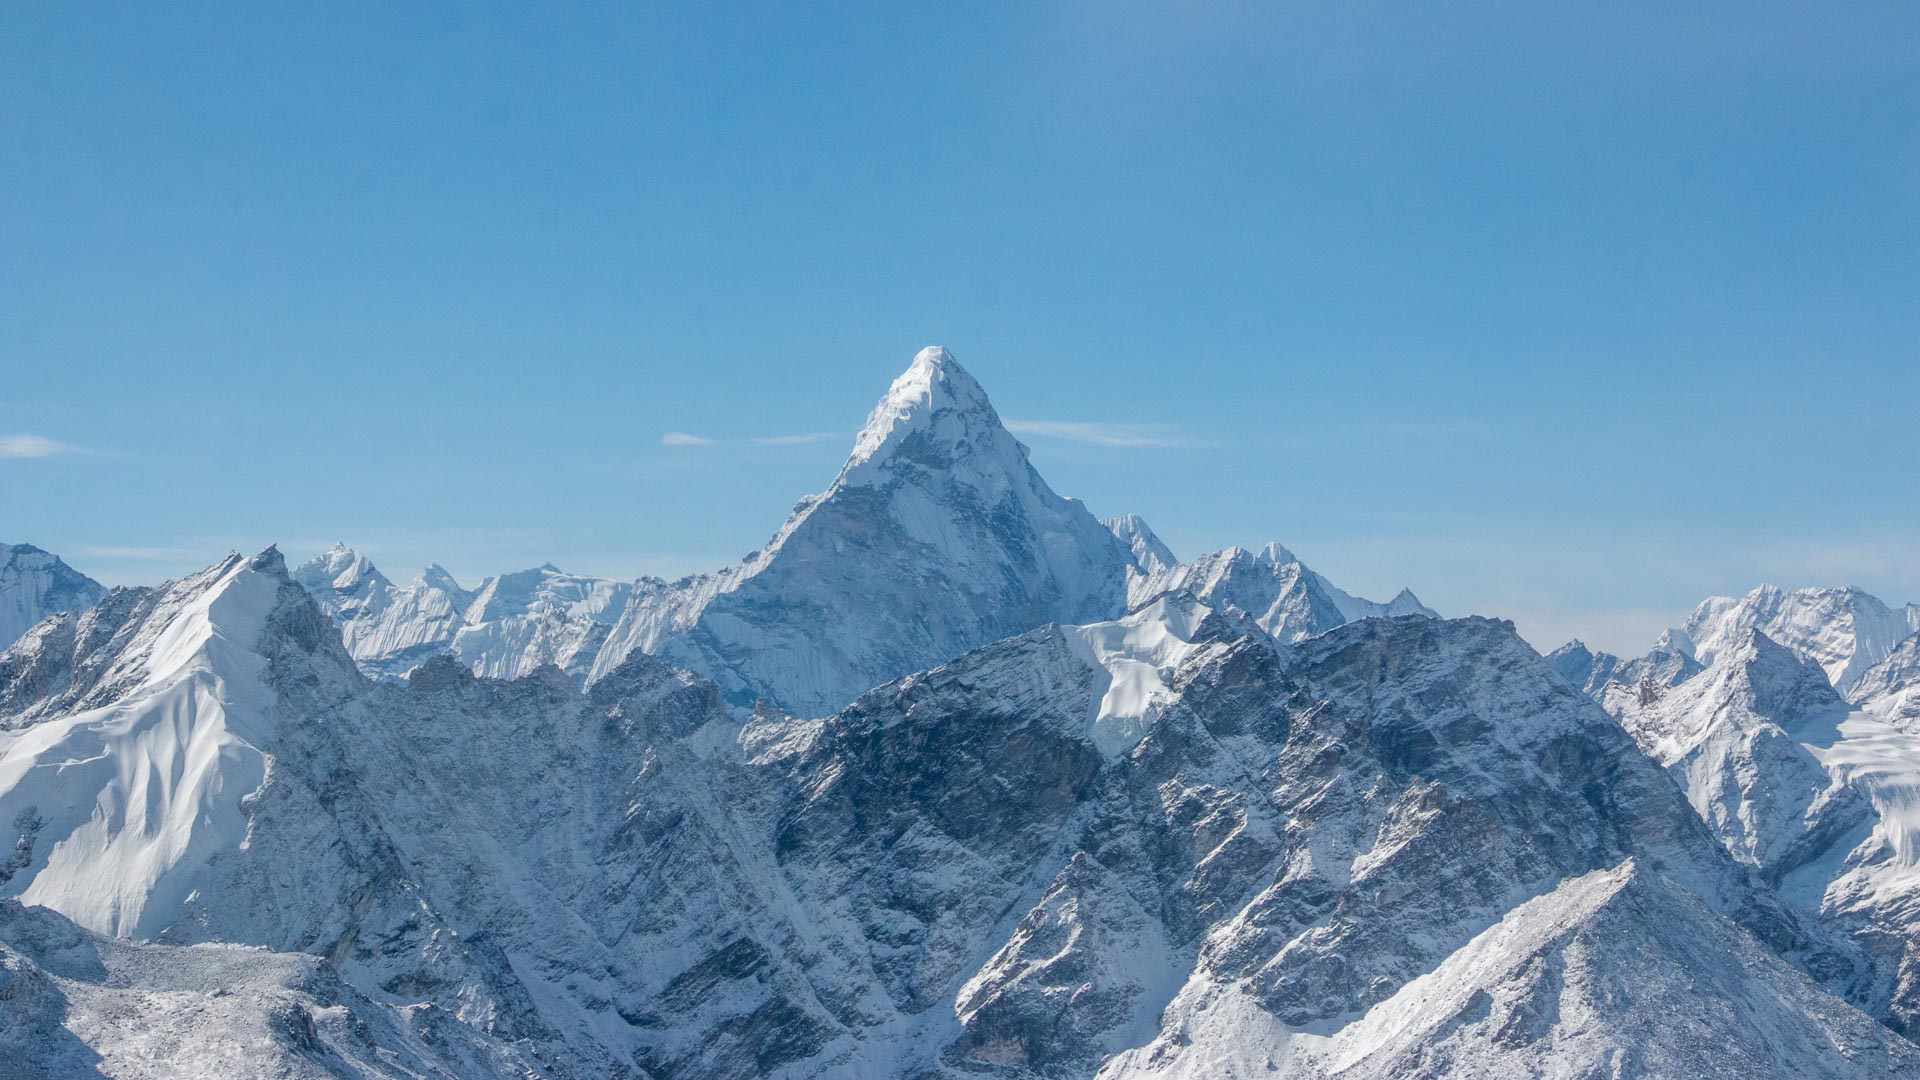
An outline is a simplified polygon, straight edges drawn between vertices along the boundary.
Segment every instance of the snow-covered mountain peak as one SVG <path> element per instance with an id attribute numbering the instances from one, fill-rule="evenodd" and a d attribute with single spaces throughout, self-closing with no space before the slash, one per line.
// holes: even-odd
<path id="1" fill-rule="evenodd" d="M 1149 574 L 1169 569 L 1178 564 L 1178 559 L 1139 515 L 1130 513 L 1116 518 L 1102 519 L 1101 523 L 1128 545 L 1141 572 Z"/>
<path id="2" fill-rule="evenodd" d="M 1759 716 L 1786 718 L 1844 710 L 1845 702 L 1831 686 L 1821 666 L 1778 643 L 1758 629 L 1749 629 L 1737 636 L 1702 677 L 1702 689 L 1717 679 L 1724 680 L 1724 688 L 1712 696 L 1718 702 L 1736 700 Z"/>
<path id="3" fill-rule="evenodd" d="M 1028 461 L 1026 449 L 1008 432 L 977 382 L 943 349 L 923 350 L 877 405 L 845 466 L 824 493 L 803 499 L 768 543 L 736 566 L 667 586 L 643 586 L 593 665 L 592 678 L 603 676 L 634 650 L 648 651 L 715 679 L 730 701 L 744 708 L 761 696 L 808 716 L 825 715 L 872 687 L 1001 638 L 1053 622 L 1075 624 L 1115 617 L 1124 611 L 1128 574 L 1137 569 L 1131 549 L 1078 502 L 1055 494 Z"/>
<path id="4" fill-rule="evenodd" d="M 1896 725 L 1911 729 L 1920 724 L 1920 633 L 1905 639 L 1883 660 L 1865 673 L 1852 689 L 1848 698 Z"/>
<path id="5" fill-rule="evenodd" d="M 4 649 L 36 623 L 57 612 L 83 610 L 98 602 L 107 592 L 104 586 L 73 569 L 52 553 L 29 544 L 0 545 L 4 559 L 0 564 L 0 649 Z"/>
<path id="6" fill-rule="evenodd" d="M 1298 557 L 1283 545 L 1276 541 L 1272 541 L 1264 545 L 1255 558 L 1255 562 L 1264 565 L 1282 565 L 1300 563 Z"/>
<path id="7" fill-rule="evenodd" d="M 1787 590 L 1765 584 L 1742 597 L 1712 597 L 1700 604 L 1681 628 L 1662 639 L 1709 666 L 1725 650 L 1739 645 L 1744 631 L 1757 629 L 1787 648 L 1820 664 L 1836 689 L 1845 694 L 1862 674 L 1889 655 L 1899 642 L 1920 629 L 1920 605 L 1897 610 L 1855 586 Z"/>
<path id="8" fill-rule="evenodd" d="M 1192 562 L 1134 575 L 1129 582 L 1129 604 L 1135 608 L 1166 591 L 1187 590 L 1210 605 L 1242 611 L 1279 642 L 1292 643 L 1358 619 L 1404 615 L 1437 616 L 1405 588 L 1393 601 L 1383 604 L 1351 596 L 1305 565 L 1288 549 L 1275 541 L 1255 553 L 1236 546 L 1202 556 Z"/>
<path id="9" fill-rule="evenodd" d="M 317 578 L 324 575 L 328 578 L 330 587 L 340 591 L 356 591 L 368 585 L 381 586 L 391 583 L 364 555 L 342 543 L 336 543 L 320 555 L 299 568 L 302 575 Z"/>
<path id="10" fill-rule="evenodd" d="M 884 483 L 884 473 L 899 467 L 953 470 L 956 479 L 991 488 L 1007 473 L 1025 469 L 1026 449 L 1006 431 L 981 385 L 942 346 L 923 349 L 871 411 L 835 486 Z"/>
<path id="11" fill-rule="evenodd" d="M 440 589 L 450 593 L 465 594 L 465 590 L 448 570 L 437 563 L 432 563 L 422 569 L 409 581 L 409 585 Z"/>
<path id="12" fill-rule="evenodd" d="M 0 818 L 30 822 L 16 857 L 32 875 L 15 881 L 22 901 L 56 908 L 90 929 L 142 937 L 171 922 L 209 859 L 242 843 L 248 824 L 243 799 L 264 781 L 268 767 L 262 748 L 276 722 L 273 693 L 266 683 L 267 653 L 287 642 L 289 629 L 326 626 L 291 579 L 276 548 L 250 558 L 234 553 L 201 572 L 135 596 L 122 624 L 97 645 L 100 656 L 68 656 L 62 666 L 91 680 L 76 709 L 0 735 Z M 61 644 L 72 655 L 75 638 Z M 343 669 L 347 659 L 332 646 Z"/>

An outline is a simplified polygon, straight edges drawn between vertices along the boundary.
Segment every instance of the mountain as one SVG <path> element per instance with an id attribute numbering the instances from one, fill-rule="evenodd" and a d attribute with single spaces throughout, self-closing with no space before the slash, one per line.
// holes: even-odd
<path id="1" fill-rule="evenodd" d="M 48 679 L 59 711 L 35 718 L 33 704 L 0 722 L 14 729 L 0 738 L 0 815 L 20 829 L 15 858 L 36 868 L 29 879 L 14 874 L 12 889 L 23 901 L 54 908 L 93 930 L 125 936 L 152 936 L 175 919 L 210 858 L 241 843 L 250 817 L 241 801 L 263 783 L 270 763 L 261 746 L 271 730 L 274 698 L 262 679 L 267 663 L 254 648 L 278 606 L 283 585 L 297 593 L 272 550 L 253 561 L 234 555 L 198 574 L 151 591 L 115 593 L 126 600 L 88 633 L 36 640 L 33 660 L 12 670 L 63 672 L 65 679 Z M 15 700 L 12 685 L 0 692 Z"/>
<path id="2" fill-rule="evenodd" d="M 0 564 L 0 649 L 4 649 L 42 619 L 59 612 L 79 612 L 98 602 L 108 591 L 99 583 L 73 569 L 56 556 L 32 545 L 19 544 L 4 547 L 5 561 Z"/>
<path id="3" fill-rule="evenodd" d="M 397 678 L 433 655 L 448 651 L 484 676 L 515 676 L 550 662 L 586 681 L 601 678 L 638 651 L 711 677 L 733 707 L 745 711 L 760 699 L 808 716 L 829 714 L 871 687 L 1044 623 L 1080 624 L 1114 618 L 1167 593 L 1188 592 L 1216 607 L 1243 610 L 1290 642 L 1358 618 L 1431 613 L 1406 591 L 1388 605 L 1352 598 L 1274 544 L 1257 557 L 1233 548 L 1184 567 L 1137 514 L 1100 522 L 1077 501 L 1057 496 L 1029 463 L 1027 449 L 1006 430 L 983 389 L 945 348 L 922 349 L 871 412 L 847 461 L 825 492 L 803 499 L 770 542 L 735 567 L 670 583 L 649 578 L 627 583 L 562 574 L 550 566 L 488 580 L 470 594 L 435 566 L 407 586 L 395 586 L 354 551 L 339 545 L 294 572 L 341 628 L 348 650 L 370 675 Z"/>
<path id="4" fill-rule="evenodd" d="M 1894 609 L 1853 588 L 1782 591 L 1763 587 L 1738 600 L 1717 597 L 1702 604 L 1684 627 L 1668 632 L 1646 657 L 1616 664 L 1610 676 L 1590 682 L 1588 691 L 1624 724 L 1651 756 L 1674 769 L 1691 802 L 1735 856 L 1756 866 L 1785 897 L 1861 943 L 1895 978 L 1888 1016 L 1899 1030 L 1920 1033 L 1920 733 L 1909 729 L 1920 645 L 1912 634 L 1888 644 L 1905 627 L 1913 609 Z M 1578 669 L 1572 649 L 1555 653 L 1566 670 Z"/>
<path id="5" fill-rule="evenodd" d="M 1128 590 L 1136 602 L 1170 591 L 1188 591 L 1207 602 L 1234 607 L 1251 615 L 1259 626 L 1281 641 L 1295 642 L 1356 620 L 1407 615 L 1437 616 L 1406 589 L 1385 604 L 1353 597 L 1309 569 L 1284 547 L 1274 542 L 1255 555 L 1238 546 L 1198 558 L 1192 565 L 1163 562 L 1149 572 L 1135 577 Z"/>
<path id="6" fill-rule="evenodd" d="M 1674 772 L 1694 807 L 1736 858 L 1763 869 L 1776 881 L 1824 853 L 1832 844 L 1871 818 L 1870 806 L 1854 789 L 1834 784 L 1819 759 L 1788 731 L 1848 710 L 1818 664 L 1799 656 L 1753 629 L 1741 643 L 1724 646 L 1714 664 L 1673 684 L 1628 680 L 1605 686 L 1600 699 L 1651 757 Z"/>
<path id="7" fill-rule="evenodd" d="M 347 649 L 365 671 L 377 677 L 400 678 L 435 654 L 451 653 L 482 675 L 513 678 L 551 663 L 583 678 L 610 630 L 623 613 L 635 587 L 626 582 L 568 574 L 550 565 L 485 579 L 476 591 L 468 592 L 442 566 L 430 565 L 406 585 L 396 586 L 360 553 L 338 544 L 292 572 L 340 627 Z"/>
<path id="8" fill-rule="evenodd" d="M 362 555 L 339 543 L 293 571 L 293 576 L 340 627 L 346 648 L 370 674 L 398 678 L 427 658 L 450 647 L 464 623 L 474 597 L 438 565 L 430 566 L 405 586 L 397 586 Z"/>
<path id="9" fill-rule="evenodd" d="M 1117 518 L 1102 519 L 1102 524 L 1127 545 L 1132 555 L 1136 573 L 1149 576 L 1169 569 L 1178 563 L 1177 558 L 1139 515 L 1127 514 Z"/>
<path id="10" fill-rule="evenodd" d="M 1681 628 L 1669 632 L 1675 646 L 1703 664 L 1711 664 L 1719 651 L 1738 645 L 1747 631 L 1758 630 L 1791 650 L 1822 665 L 1835 689 L 1845 694 L 1866 670 L 1887 657 L 1899 642 L 1920 630 L 1920 603 L 1895 609 L 1855 587 L 1786 590 L 1764 585 L 1741 597 L 1711 597 L 1698 606 Z"/>
<path id="11" fill-rule="evenodd" d="M 597 678 L 634 651 L 650 652 L 714 679 L 730 701 L 744 705 L 762 697 L 803 714 L 823 716 L 875 685 L 1044 622 L 1088 623 L 1124 612 L 1127 572 L 1135 566 L 1132 550 L 1079 503 L 1056 495 L 1029 463 L 1027 449 L 1008 433 L 980 385 L 944 348 L 924 348 L 871 412 L 841 472 L 823 493 L 803 499 L 769 543 L 733 568 L 638 594 L 593 668 Z"/>
<path id="12" fill-rule="evenodd" d="M 0 921 L 14 971 L 55 973 L 65 999 L 20 1015 L 16 1044 L 125 1052 L 92 1003 L 162 983 L 182 992 L 140 1009 L 162 1046 L 189 1046 L 226 1022 L 275 1061 L 291 1032 L 351 1061 L 360 1035 L 445 1065 L 461 1076 L 1089 1076 L 1103 1068 L 1198 1072 L 1262 1039 L 1321 1045 L 1350 1031 L 1398 1062 L 1414 1044 L 1462 1049 L 1456 1075 L 1511 1074 L 1646 1035 L 1656 1052 L 1690 1024 L 1706 1045 L 1777 1032 L 1736 1062 L 1762 1075 L 1790 1075 L 1824 1039 L 1820 1066 L 1913 1074 L 1911 1049 L 1859 1011 L 1885 1008 L 1886 975 L 1774 893 L 1723 849 L 1664 774 L 1604 712 L 1564 683 L 1504 622 L 1413 617 L 1364 620 L 1285 646 L 1240 611 L 1172 593 L 1113 621 L 1034 627 L 873 689 L 829 717 L 801 720 L 765 706 L 741 720 L 712 682 L 640 653 L 584 688 L 551 665 L 509 682 L 479 677 L 451 655 L 429 659 L 401 682 L 368 680 L 345 651 L 334 625 L 271 550 L 111 602 L 86 634 L 46 635 L 16 672 L 53 671 L 51 699 L 17 691 L 0 723 L 0 816 L 17 834 L 0 893 L 51 908 L 88 930 L 151 941 L 131 948 L 84 935 L 56 957 Z M 252 946 L 232 997 L 204 1004 L 212 944 Z M 1705 999 L 1682 1002 L 1673 987 L 1706 955 Z M 129 949 L 102 969 L 58 966 L 102 949 Z M 1605 1010 L 1582 1030 L 1583 1001 Z"/>

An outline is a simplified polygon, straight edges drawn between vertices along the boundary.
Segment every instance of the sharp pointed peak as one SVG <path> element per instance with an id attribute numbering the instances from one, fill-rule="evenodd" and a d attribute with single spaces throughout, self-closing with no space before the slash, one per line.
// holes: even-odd
<path id="1" fill-rule="evenodd" d="M 930 346 L 919 351 L 907 369 L 894 380 L 867 418 L 841 476 L 847 482 L 864 475 L 863 465 L 887 458 L 915 434 L 930 434 L 935 440 L 1016 458 L 1024 466 L 1025 449 L 1007 433 L 983 388 L 943 346 Z"/>
<path id="2" fill-rule="evenodd" d="M 1264 545 L 1255 558 L 1258 562 L 1276 565 L 1286 565 L 1300 562 L 1297 556 L 1283 545 L 1276 541 L 1271 541 Z"/>

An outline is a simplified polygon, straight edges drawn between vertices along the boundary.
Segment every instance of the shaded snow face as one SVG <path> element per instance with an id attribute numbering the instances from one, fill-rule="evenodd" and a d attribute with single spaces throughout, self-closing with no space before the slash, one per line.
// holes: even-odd
<path id="1" fill-rule="evenodd" d="M 80 612 L 92 606 L 106 595 L 107 590 L 97 582 L 74 570 L 57 557 L 31 545 L 0 546 L 5 558 L 0 564 L 0 650 L 8 647 L 30 628 L 48 617 L 61 612 Z"/>

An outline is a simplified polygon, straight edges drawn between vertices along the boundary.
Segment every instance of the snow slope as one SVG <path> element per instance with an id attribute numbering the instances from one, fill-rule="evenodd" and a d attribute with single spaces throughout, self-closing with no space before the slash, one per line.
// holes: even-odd
<path id="1" fill-rule="evenodd" d="M 253 561 L 237 556 L 163 590 L 152 612 L 101 677 L 114 688 L 113 701 L 0 733 L 0 818 L 21 828 L 28 864 L 0 892 L 56 908 L 88 928 L 119 935 L 148 936 L 174 919 L 213 853 L 239 845 L 247 831 L 243 800 L 263 783 L 269 764 L 260 747 L 274 725 L 273 697 L 262 682 L 265 661 L 254 649 L 279 598 L 284 575 L 272 550 Z"/>

